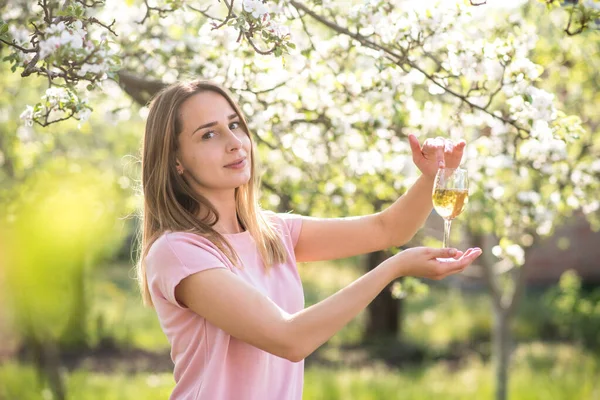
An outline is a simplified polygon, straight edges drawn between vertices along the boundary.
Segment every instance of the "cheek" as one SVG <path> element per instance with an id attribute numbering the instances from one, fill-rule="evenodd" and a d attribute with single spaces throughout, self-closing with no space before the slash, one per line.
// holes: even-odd
<path id="1" fill-rule="evenodd" d="M 189 145 L 182 153 L 184 164 L 189 170 L 193 170 L 196 174 L 201 173 L 208 168 L 215 161 L 213 160 L 215 152 L 207 151 L 203 147 L 202 149 L 195 146 Z"/>
<path id="2" fill-rule="evenodd" d="M 249 156 L 252 148 L 252 143 L 249 136 L 248 135 L 244 135 L 244 136 L 242 139 L 242 143 L 244 148 L 247 152 L 247 153 Z"/>

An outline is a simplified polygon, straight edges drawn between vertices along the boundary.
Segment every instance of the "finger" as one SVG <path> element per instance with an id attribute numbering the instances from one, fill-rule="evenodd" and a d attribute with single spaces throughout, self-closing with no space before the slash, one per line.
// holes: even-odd
<path id="1" fill-rule="evenodd" d="M 455 254 L 454 259 L 458 260 L 459 259 L 463 256 L 464 253 L 462 251 L 458 250 L 457 249 L 456 256 Z"/>
<path id="2" fill-rule="evenodd" d="M 469 249 L 461 258 L 458 262 L 461 264 L 461 268 L 464 268 L 470 264 L 477 258 L 482 254 L 482 250 L 478 248 L 472 248 L 474 249 Z"/>
<path id="3" fill-rule="evenodd" d="M 437 145 L 436 150 L 436 159 L 439 168 L 445 168 L 445 154 L 444 156 L 445 148 L 445 144 L 443 141 L 441 144 Z"/>
<path id="4" fill-rule="evenodd" d="M 445 158 L 447 159 L 451 159 L 453 164 L 456 163 L 456 166 L 460 165 L 461 161 L 462 160 L 466 143 L 464 140 L 460 140 L 457 144 L 452 143 L 452 149 L 450 155 Z"/>
<path id="5" fill-rule="evenodd" d="M 468 249 L 464 252 L 462 257 L 465 258 L 463 257 L 468 257 L 474 250 L 473 248 L 470 248 Z"/>
<path id="6" fill-rule="evenodd" d="M 455 147 L 452 141 L 450 140 L 444 140 L 444 152 L 448 155 L 452 155 L 453 152 Z"/>
<path id="7" fill-rule="evenodd" d="M 445 258 L 452 258 L 456 256 L 457 250 L 453 248 L 444 248 L 440 249 L 430 249 L 430 254 L 429 252 L 430 259 Z"/>
<path id="8" fill-rule="evenodd" d="M 413 156 L 416 155 L 422 155 L 421 147 L 419 142 L 417 138 L 414 134 L 409 134 L 409 142 Z"/>
<path id="9" fill-rule="evenodd" d="M 455 260 L 445 260 L 450 274 L 459 272 L 463 270 L 475 260 L 481 253 L 481 249 L 477 248 L 470 248 L 459 258 Z"/>

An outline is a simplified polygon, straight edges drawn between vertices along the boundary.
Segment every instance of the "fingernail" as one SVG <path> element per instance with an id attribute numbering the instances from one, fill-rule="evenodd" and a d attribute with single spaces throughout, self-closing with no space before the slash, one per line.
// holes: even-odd
<path id="1" fill-rule="evenodd" d="M 450 249 L 449 251 L 449 255 L 454 256 L 456 254 L 456 250 L 454 249 Z"/>

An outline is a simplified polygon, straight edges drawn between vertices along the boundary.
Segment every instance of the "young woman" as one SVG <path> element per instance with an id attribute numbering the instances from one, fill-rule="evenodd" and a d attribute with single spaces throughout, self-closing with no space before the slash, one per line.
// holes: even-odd
<path id="1" fill-rule="evenodd" d="M 176 384 L 171 399 L 234 400 L 301 400 L 303 384 L 303 360 L 355 317 L 393 280 L 404 275 L 438 279 L 461 271 L 482 253 L 480 249 L 470 249 L 463 253 L 454 249 L 412 248 L 395 255 L 329 298 L 305 309 L 302 286 L 296 262 L 337 259 L 402 245 L 410 240 L 432 210 L 431 196 L 433 181 L 438 167 L 459 165 L 465 145 L 442 139 L 426 140 L 422 147 L 414 136 L 409 137 L 413 158 L 422 175 L 410 190 L 384 211 L 363 217 L 320 219 L 291 214 L 278 214 L 261 210 L 257 202 L 257 162 L 251 134 L 240 109 L 226 90 L 211 82 L 195 81 L 171 85 L 156 96 L 151 104 L 144 137 L 142 167 L 144 199 L 143 241 L 138 276 L 145 303 L 154 305 L 161 325 L 170 343 Z M 439 262 L 436 258 L 454 257 L 452 262 Z"/>

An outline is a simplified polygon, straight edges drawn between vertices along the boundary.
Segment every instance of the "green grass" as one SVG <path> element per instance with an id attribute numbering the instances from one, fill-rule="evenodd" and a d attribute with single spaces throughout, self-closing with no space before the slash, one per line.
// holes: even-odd
<path id="1" fill-rule="evenodd" d="M 490 365 L 482 363 L 476 359 L 472 359 L 459 368 L 446 363 L 437 363 L 428 366 L 399 371 L 393 371 L 382 367 L 357 370 L 333 370 L 321 368 L 308 369 L 306 374 L 305 399 L 340 400 L 394 399 L 417 400 L 438 398 L 449 400 L 493 399 L 493 375 Z M 599 361 L 585 356 L 572 348 L 554 348 L 541 345 L 527 346 L 520 347 L 511 370 L 509 389 L 509 400 L 572 400 L 592 400 L 600 397 L 600 383 L 596 380 L 600 370 Z M 540 351 L 548 362 L 541 366 L 532 361 Z"/>
<path id="2" fill-rule="evenodd" d="M 387 399 L 420 400 L 436 398 L 451 400 L 493 399 L 493 377 L 490 365 L 472 357 L 459 366 L 446 363 L 435 363 L 416 368 L 392 370 L 378 364 L 358 369 L 341 368 L 335 369 L 314 366 L 306 369 L 304 392 L 304 400 L 372 400 Z M 592 400 L 600 397 L 600 382 L 596 379 L 600 374 L 600 362 L 573 346 L 565 345 L 546 345 L 539 342 L 519 346 L 514 355 L 509 390 L 509 400 Z M 68 376 L 68 400 L 118 400 L 141 399 L 150 400 L 167 399 L 173 386 L 171 373 L 126 375 L 122 373 L 104 374 L 78 370 Z M 44 391 L 31 367 L 11 363 L 0 365 L 0 398 L 25 400 L 42 399 Z"/>
<path id="3" fill-rule="evenodd" d="M 397 370 L 390 369 L 367 357 L 360 368 L 347 367 L 348 356 L 338 345 L 360 342 L 366 314 L 362 313 L 331 339 L 320 355 L 340 367 L 328 368 L 311 364 L 306 369 L 304 400 L 428 399 L 439 398 L 452 400 L 493 398 L 493 374 L 490 364 L 466 352 L 459 366 L 445 362 L 426 363 Z M 539 295 L 533 294 L 525 297 L 514 324 L 515 335 L 520 343 L 511 363 L 510 400 L 567 399 L 590 400 L 600 398 L 600 386 L 595 380 L 600 374 L 600 362 L 572 345 L 543 344 L 535 341 L 543 325 L 546 311 Z M 408 297 L 405 301 L 404 337 L 427 351 L 430 355 L 451 352 L 455 346 L 477 340 L 488 341 L 492 322 L 489 299 L 485 293 L 467 293 L 441 287 L 432 287 L 428 295 L 421 297 Z M 168 350 L 168 343 L 158 323 L 154 310 L 142 306 L 129 264 L 122 264 L 96 270 L 91 289 L 93 307 L 90 314 L 91 344 L 107 338 L 122 347 L 158 351 Z M 89 370 L 83 367 L 68 374 L 68 398 L 74 400 L 167 399 L 173 387 L 172 372 L 130 374 L 115 370 L 108 374 Z M 334 293 L 360 276 L 362 271 L 354 262 L 320 262 L 300 265 L 307 307 Z M 48 399 L 48 395 L 30 366 L 9 362 L 0 365 L 0 399 Z"/>

